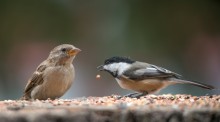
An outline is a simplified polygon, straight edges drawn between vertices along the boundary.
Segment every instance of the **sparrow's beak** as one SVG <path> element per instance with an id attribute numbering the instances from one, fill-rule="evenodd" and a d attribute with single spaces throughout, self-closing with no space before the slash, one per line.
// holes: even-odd
<path id="1" fill-rule="evenodd" d="M 74 48 L 76 49 L 72 49 L 67 52 L 69 56 L 74 56 L 78 54 L 78 53 L 82 51 L 78 48 Z"/>
<path id="2" fill-rule="evenodd" d="M 104 66 L 102 65 L 101 65 L 96 68 L 100 71 L 103 71 L 104 70 Z"/>

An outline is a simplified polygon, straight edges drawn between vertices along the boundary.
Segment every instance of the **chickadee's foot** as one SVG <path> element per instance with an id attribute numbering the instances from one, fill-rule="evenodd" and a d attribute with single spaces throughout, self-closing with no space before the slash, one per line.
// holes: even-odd
<path id="1" fill-rule="evenodd" d="M 123 96 L 116 95 L 112 95 L 110 96 L 118 100 L 122 98 Z"/>
<path id="2" fill-rule="evenodd" d="M 135 93 L 131 93 L 124 96 L 125 97 L 129 97 L 133 98 L 134 95 L 141 94 L 136 92 Z"/>
<path id="3" fill-rule="evenodd" d="M 116 99 L 119 100 L 124 96 L 117 96 Z"/>
<path id="4" fill-rule="evenodd" d="M 149 93 L 140 93 L 134 96 L 134 98 L 140 99 L 139 98 L 148 94 Z"/>
<path id="5" fill-rule="evenodd" d="M 135 98 L 139 99 L 139 98 L 148 94 L 148 92 L 144 92 L 142 93 L 133 93 L 126 95 L 126 97 Z"/>

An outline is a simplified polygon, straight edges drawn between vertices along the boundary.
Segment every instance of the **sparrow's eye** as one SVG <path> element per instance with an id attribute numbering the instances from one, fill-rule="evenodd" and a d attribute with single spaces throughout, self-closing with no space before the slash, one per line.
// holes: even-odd
<path id="1" fill-rule="evenodd" d="M 62 48 L 61 50 L 62 52 L 66 52 L 67 49 L 66 48 Z"/>

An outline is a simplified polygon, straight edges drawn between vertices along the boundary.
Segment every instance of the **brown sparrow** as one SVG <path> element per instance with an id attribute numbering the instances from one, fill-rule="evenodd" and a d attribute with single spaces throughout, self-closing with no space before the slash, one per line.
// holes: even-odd
<path id="1" fill-rule="evenodd" d="M 55 99 L 61 97 L 70 87 L 74 79 L 75 75 L 75 71 L 72 62 L 75 57 L 81 50 L 69 44 L 63 44 L 54 48 L 50 53 L 48 58 L 39 65 L 29 80 L 25 88 L 23 97 L 20 99 L 24 100 L 37 99 L 41 100 L 45 100 L 49 98 L 51 99 Z"/>

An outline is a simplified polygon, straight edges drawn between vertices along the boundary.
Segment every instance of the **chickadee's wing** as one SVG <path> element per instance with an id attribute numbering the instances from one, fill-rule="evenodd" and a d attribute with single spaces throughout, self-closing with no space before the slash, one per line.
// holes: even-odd
<path id="1" fill-rule="evenodd" d="M 42 84 L 43 82 L 43 72 L 46 68 L 47 66 L 43 64 L 42 64 L 40 65 L 39 65 L 37 69 L 33 74 L 29 80 L 25 88 L 24 95 L 23 94 L 23 99 L 28 99 L 30 98 L 30 94 L 33 89 L 34 88 L 38 85 Z"/>
<path id="2" fill-rule="evenodd" d="M 174 77 L 175 78 L 179 78 L 180 76 L 180 75 L 165 69 L 154 65 L 149 64 L 144 67 L 140 67 L 132 68 L 124 73 L 123 75 L 126 77 L 130 78 L 128 79 L 137 80 L 152 79 L 159 78 L 170 78 Z"/>
<path id="3" fill-rule="evenodd" d="M 167 74 L 173 74 L 176 78 L 180 78 L 181 76 L 181 75 L 166 69 L 155 65 L 151 65 L 151 67 L 155 68 L 159 71 Z"/>

